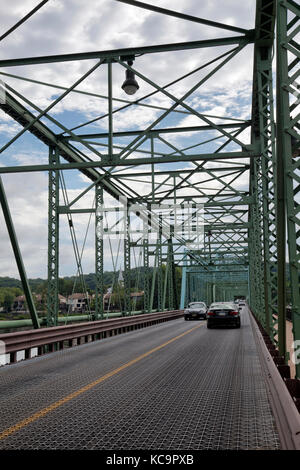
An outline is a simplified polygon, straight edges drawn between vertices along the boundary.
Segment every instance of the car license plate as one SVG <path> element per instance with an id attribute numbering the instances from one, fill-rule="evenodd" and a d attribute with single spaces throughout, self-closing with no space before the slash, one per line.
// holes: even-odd
<path id="1" fill-rule="evenodd" d="M 219 312 L 218 315 L 221 316 L 226 316 L 226 312 Z"/>
<path id="2" fill-rule="evenodd" d="M 197 317 L 197 314 L 195 313 L 192 314 L 193 317 Z"/>

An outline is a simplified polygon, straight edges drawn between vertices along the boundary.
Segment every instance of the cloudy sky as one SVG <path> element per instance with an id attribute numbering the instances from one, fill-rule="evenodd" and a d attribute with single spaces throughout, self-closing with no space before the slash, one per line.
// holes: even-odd
<path id="1" fill-rule="evenodd" d="M 0 60 L 25 57 L 109 50 L 226 37 L 240 34 L 225 30 L 170 17 L 124 4 L 114 0 L 51 0 L 24 24 L 0 42 Z M 26 268 L 28 277 L 47 277 L 47 203 L 48 180 L 47 173 L 3 175 L 3 180 Z M 199 90 L 189 98 L 188 104 L 203 113 L 235 119 L 249 119 L 251 111 L 252 56 L 253 48 L 250 44 Z M 145 55 L 135 59 L 134 67 L 146 77 L 160 86 L 164 86 L 233 47 L 233 46 L 188 51 Z M 151 4 L 222 23 L 246 29 L 254 28 L 256 0 L 246 0 L 239 2 L 232 0 L 202 2 L 198 0 L 151 0 Z M 68 88 L 95 64 L 96 59 L 70 62 L 3 68 L 1 72 Z M 71 93 L 50 112 L 51 116 L 70 128 L 106 114 L 108 109 L 107 98 Z M 27 132 L 0 154 L 0 166 L 46 163 L 48 158 L 48 149 Z M 63 91 L 59 89 L 28 82 L 0 74 L 2 80 L 41 109 L 50 105 Z M 114 115 L 114 131 L 143 129 L 151 125 L 163 112 L 154 107 L 135 107 Z M 80 250 L 87 234 L 83 260 L 83 272 L 94 272 L 93 223 L 87 214 L 73 217 Z M 39 3 L 38 0 L 2 0 L 0 4 L 1 35 Z M 0 215 L 0 276 L 19 277 L 1 212 Z M 76 274 L 75 260 L 66 221 L 61 217 L 60 276 Z M 107 66 L 101 66 L 77 88 L 102 96 L 107 96 Z M 124 68 L 119 64 L 112 64 L 114 109 L 120 107 L 128 97 L 120 88 L 124 78 Z M 80 172 L 67 171 L 65 176 L 70 201 L 90 183 Z M 21 128 L 0 110 L 0 142 L 1 146 L 10 140 Z M 201 71 L 168 88 L 168 92 L 179 98 L 212 68 L 208 68 L 205 73 Z M 161 127 L 199 125 L 199 118 L 182 113 L 174 113 L 161 123 Z M 172 99 L 162 94 L 157 94 L 144 102 L 152 106 L 166 107 L 172 105 Z M 79 132 L 106 132 L 108 119 L 103 118 L 77 131 Z M 179 137 L 176 133 L 170 137 L 169 142 L 184 148 L 193 143 L 189 135 Z M 140 88 L 134 98 L 139 98 L 153 91 L 152 85 L 139 79 Z M 93 203 L 93 194 L 88 192 L 77 207 L 91 207 Z M 107 246 L 105 269 L 112 269 L 111 254 Z M 63 131 L 46 119 L 45 124 L 58 133 Z M 247 183 L 247 177 L 243 176 L 237 183 L 242 189 Z M 137 191 L 141 186 L 141 182 L 127 181 Z M 187 161 L 182 169 L 194 168 Z M 242 138 L 246 143 L 249 139 L 247 131 Z M 206 151 L 214 151 L 213 144 L 209 144 Z M 127 143 L 125 139 L 116 144 L 123 145 Z M 161 143 L 160 152 L 166 151 Z M 166 169 L 176 168 L 170 164 Z"/>

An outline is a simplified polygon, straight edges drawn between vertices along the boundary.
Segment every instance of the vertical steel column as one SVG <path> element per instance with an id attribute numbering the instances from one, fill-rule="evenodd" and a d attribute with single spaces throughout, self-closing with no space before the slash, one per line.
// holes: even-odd
<path id="1" fill-rule="evenodd" d="M 143 224 L 143 254 L 144 274 L 144 278 L 143 282 L 144 286 L 144 311 L 148 313 L 150 313 L 150 300 L 149 277 L 149 230 L 148 221 L 144 219 Z M 150 213 L 150 209 L 148 206 L 148 213 Z"/>
<path id="2" fill-rule="evenodd" d="M 274 200 L 275 188 L 275 140 L 273 106 L 272 85 L 272 49 L 274 41 L 274 30 L 276 7 L 275 0 L 256 0 L 256 12 L 253 87 L 252 116 L 252 128 L 251 141 L 261 156 L 250 163 L 250 193 L 253 197 L 254 203 L 250 205 L 249 216 L 251 227 L 249 231 L 249 270 L 250 304 L 255 314 L 262 324 L 273 338 L 275 331 L 274 326 L 277 301 L 276 300 L 276 255 L 277 251 L 276 238 L 276 209 Z"/>
<path id="3" fill-rule="evenodd" d="M 96 278 L 95 319 L 96 321 L 100 316 L 103 320 L 104 307 L 103 302 L 104 293 L 103 272 L 104 262 L 103 258 L 104 254 L 103 225 L 103 216 L 104 218 L 103 205 L 104 201 L 103 196 L 103 186 L 100 184 L 96 184 L 95 189 L 95 206 L 96 210 L 95 217 L 95 272 Z"/>
<path id="4" fill-rule="evenodd" d="M 275 127 L 273 107 L 272 57 L 272 48 L 265 45 L 262 47 L 257 47 L 255 53 L 255 63 L 256 76 L 254 77 L 257 94 L 257 99 L 258 109 L 257 113 L 256 144 L 259 147 L 261 155 L 261 166 L 259 170 L 262 176 L 258 180 L 258 184 L 259 198 L 261 207 L 263 244 L 264 280 L 264 304 L 265 326 L 267 332 L 273 340 L 277 332 L 276 325 L 278 320 L 277 277 L 277 248 L 276 225 L 277 216 L 275 196 L 276 185 L 275 178 L 276 169 L 275 146 Z M 279 334 L 278 342 L 282 342 L 282 336 Z"/>
<path id="5" fill-rule="evenodd" d="M 113 109 L 112 82 L 112 64 L 110 61 L 108 64 L 108 127 L 109 131 L 108 142 L 108 157 L 111 162 L 112 162 L 113 158 Z"/>
<path id="6" fill-rule="evenodd" d="M 160 213 L 159 218 L 158 240 L 157 247 L 157 311 L 161 311 L 163 307 L 163 291 L 162 260 L 162 216 Z"/>
<path id="7" fill-rule="evenodd" d="M 2 182 L 2 178 L 0 176 L 0 201 L 9 236 L 14 254 L 20 277 L 24 293 L 34 328 L 40 328 L 39 321 L 33 299 L 31 291 L 27 277 L 20 250 L 17 238 L 7 200 L 4 187 Z"/>
<path id="8" fill-rule="evenodd" d="M 261 195 L 259 195 L 258 185 L 258 181 L 260 178 L 260 164 L 261 158 L 256 158 L 252 160 L 250 166 L 250 193 L 253 197 L 253 204 L 250 205 L 249 216 L 250 227 L 249 232 L 249 262 L 251 301 L 251 307 L 254 313 L 265 327 L 264 304 L 264 278 L 263 267 L 262 244 L 262 228 L 261 223 L 262 219 L 261 212 Z"/>
<path id="9" fill-rule="evenodd" d="M 294 339 L 297 343 L 295 349 L 295 355 L 298 359 L 296 366 L 296 375 L 300 379 L 300 292 L 299 283 L 300 261 L 300 206 L 299 202 L 300 188 L 299 182 L 300 174 L 299 123 L 299 86 L 296 81 L 299 75 L 299 47 L 294 36 L 298 35 L 300 19 L 300 7 L 293 1 L 277 1 L 277 106 L 277 124 L 276 128 L 278 169 L 277 174 L 277 197 L 278 211 L 280 216 L 277 227 L 279 243 L 278 248 L 278 293 L 282 320 L 279 325 L 279 330 L 284 329 L 283 321 L 285 317 L 286 299 L 286 281 L 285 277 L 286 261 L 286 223 L 287 225 L 287 240 L 289 259 L 289 267 L 291 291 L 293 331 Z M 297 98 L 293 102 L 293 96 Z"/>
<path id="10" fill-rule="evenodd" d="M 168 309 L 173 311 L 174 307 L 174 293 L 173 272 L 173 254 L 172 243 L 172 239 L 171 237 L 168 241 L 167 263 L 167 272 L 168 292 Z"/>
<path id="11" fill-rule="evenodd" d="M 163 293 L 162 306 L 162 310 L 163 312 L 166 308 L 166 302 L 167 292 L 167 288 L 169 284 L 168 283 L 168 274 L 169 268 L 168 261 L 166 267 L 165 271 L 163 287 Z"/>
<path id="12" fill-rule="evenodd" d="M 124 228 L 125 226 L 124 235 L 124 310 L 123 315 L 131 315 L 131 285 L 130 272 L 131 262 L 130 255 L 131 257 L 130 242 L 130 212 L 128 203 L 124 203 Z"/>
<path id="13" fill-rule="evenodd" d="M 59 307 L 58 298 L 59 265 L 59 186 L 59 170 L 49 170 L 48 219 L 48 280 L 47 303 L 47 326 L 55 326 L 57 323 L 58 311 Z M 52 166 L 59 164 L 59 155 L 57 147 L 49 147 L 49 164 Z"/>
<path id="14" fill-rule="evenodd" d="M 186 257 L 186 251 L 183 258 L 183 262 L 184 264 L 182 268 L 181 290 L 180 305 L 180 309 L 184 309 L 185 308 L 186 300 L 186 288 L 187 276 Z"/>
<path id="15" fill-rule="evenodd" d="M 157 268 L 157 253 L 155 250 L 155 257 L 153 270 L 151 286 L 150 301 L 150 311 L 154 310 L 153 309 L 154 299 L 156 280 Z"/>

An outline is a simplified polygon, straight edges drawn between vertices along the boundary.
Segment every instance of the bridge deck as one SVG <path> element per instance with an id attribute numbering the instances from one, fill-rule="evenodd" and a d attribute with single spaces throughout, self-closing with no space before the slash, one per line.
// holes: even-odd
<path id="1" fill-rule="evenodd" d="M 188 322 L 180 319 L 36 358 L 0 368 L 0 391 L 1 395 L 0 420 L 0 449 L 147 449 L 175 450 L 222 449 L 280 449 L 280 442 L 274 419 L 250 321 L 248 310 L 244 308 L 241 314 L 242 320 L 242 329 L 206 329 L 206 322 Z"/>

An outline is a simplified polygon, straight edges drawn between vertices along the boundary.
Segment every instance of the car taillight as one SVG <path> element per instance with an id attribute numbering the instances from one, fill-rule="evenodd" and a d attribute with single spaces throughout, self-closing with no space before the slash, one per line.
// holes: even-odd
<path id="1" fill-rule="evenodd" d="M 211 311 L 208 311 L 207 314 L 208 316 L 212 316 L 215 315 L 215 312 Z"/>
<path id="2" fill-rule="evenodd" d="M 237 311 L 232 311 L 231 310 L 230 315 L 234 315 L 232 316 L 237 315 L 240 313 Z"/>

